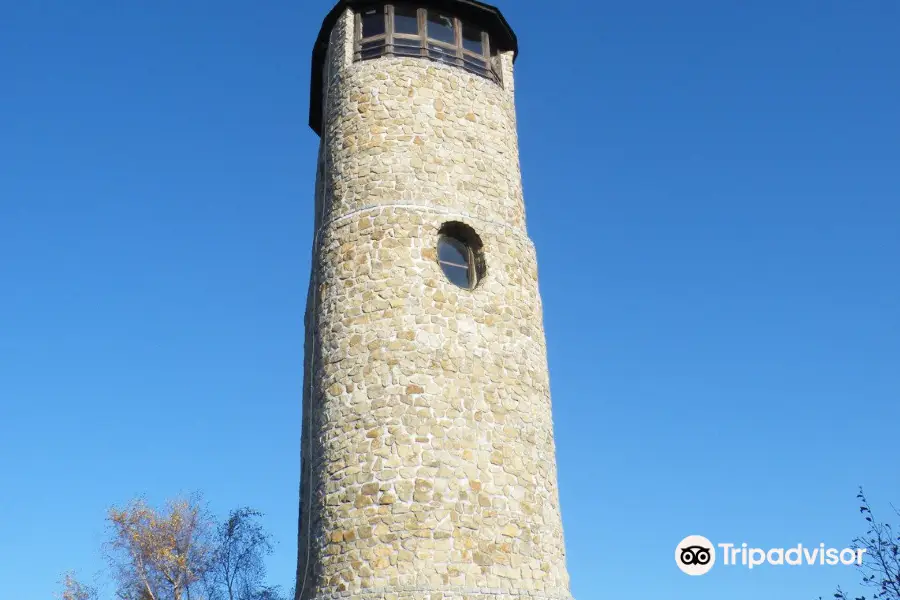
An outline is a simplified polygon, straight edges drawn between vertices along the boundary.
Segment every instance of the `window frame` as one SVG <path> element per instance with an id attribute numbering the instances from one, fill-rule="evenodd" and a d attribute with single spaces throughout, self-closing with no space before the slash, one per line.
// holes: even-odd
<path id="1" fill-rule="evenodd" d="M 354 22 L 354 61 L 368 60 L 387 55 L 394 56 L 415 56 L 461 67 L 467 72 L 484 77 L 500 84 L 501 80 L 494 64 L 489 33 L 471 23 L 468 24 L 481 31 L 482 53 L 477 53 L 465 48 L 462 35 L 464 23 L 459 17 L 440 11 L 433 12 L 453 18 L 454 28 L 454 44 L 428 37 L 428 27 L 427 8 L 404 2 L 388 2 L 369 6 L 356 11 Z M 395 33 L 394 29 L 395 17 L 395 6 L 415 7 L 418 27 L 418 34 Z M 383 11 L 385 22 L 385 32 L 376 36 L 362 37 L 363 12 L 374 7 Z M 418 54 L 415 50 L 416 46 L 412 44 L 399 45 L 405 52 L 397 52 L 395 40 L 418 41 Z M 363 44 L 382 41 L 382 45 L 367 48 L 368 53 L 377 50 L 374 54 L 363 56 Z"/>

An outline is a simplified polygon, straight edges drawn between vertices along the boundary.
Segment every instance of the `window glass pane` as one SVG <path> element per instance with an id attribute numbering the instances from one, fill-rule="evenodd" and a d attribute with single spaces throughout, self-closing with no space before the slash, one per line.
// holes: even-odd
<path id="1" fill-rule="evenodd" d="M 458 60 L 456 56 L 456 51 L 452 49 L 446 48 L 432 44 L 429 44 L 429 54 L 431 58 L 453 64 L 457 64 Z"/>
<path id="2" fill-rule="evenodd" d="M 365 8 L 361 14 L 362 24 L 362 38 L 385 34 L 385 28 L 384 7 Z"/>
<path id="3" fill-rule="evenodd" d="M 469 269 L 466 267 L 457 267 L 441 263 L 441 266 L 445 274 L 450 281 L 456 285 L 463 288 L 470 288 Z"/>
<path id="4" fill-rule="evenodd" d="M 393 49 L 394 53 L 402 55 L 416 56 L 420 55 L 420 41 L 416 39 L 412 39 L 394 38 L 394 47 Z"/>
<path id="5" fill-rule="evenodd" d="M 454 20 L 452 16 L 442 14 L 436 11 L 428 10 L 427 13 L 428 21 L 427 25 L 428 31 L 428 37 L 440 41 L 452 44 L 456 43 L 455 42 Z"/>
<path id="6" fill-rule="evenodd" d="M 487 65 L 484 60 L 479 60 L 473 57 L 465 56 L 464 59 L 464 68 L 472 72 L 482 75 L 487 75 L 489 71 Z"/>
<path id="7" fill-rule="evenodd" d="M 468 265 L 468 251 L 465 245 L 460 241 L 450 238 L 442 238 L 439 244 L 438 252 L 439 261 L 443 261 L 460 265 Z"/>
<path id="8" fill-rule="evenodd" d="M 360 46 L 360 56 L 364 59 L 377 57 L 383 54 L 385 47 L 385 41 L 382 39 L 366 42 L 362 42 Z"/>
<path id="9" fill-rule="evenodd" d="M 398 5 L 394 7 L 394 33 L 414 34 L 418 34 L 417 8 L 408 6 Z"/>
<path id="10" fill-rule="evenodd" d="M 462 30 L 462 41 L 464 49 L 483 55 L 482 34 L 481 30 L 466 23 L 463 23 Z"/>

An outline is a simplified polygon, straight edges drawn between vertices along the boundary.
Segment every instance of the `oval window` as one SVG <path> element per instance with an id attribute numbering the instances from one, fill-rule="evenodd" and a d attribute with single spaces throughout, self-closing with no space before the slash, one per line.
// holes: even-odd
<path id="1" fill-rule="evenodd" d="M 474 258 L 472 250 L 464 241 L 448 235 L 441 235 L 438 244 L 438 261 L 446 277 L 453 283 L 461 288 L 470 289 L 474 288 L 477 282 L 474 266 Z"/>

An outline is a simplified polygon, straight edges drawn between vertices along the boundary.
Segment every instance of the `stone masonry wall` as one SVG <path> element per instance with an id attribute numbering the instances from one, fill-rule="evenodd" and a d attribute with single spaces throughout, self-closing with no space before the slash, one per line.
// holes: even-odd
<path id="1" fill-rule="evenodd" d="M 456 67 L 417 58 L 389 58 L 352 62 L 352 14 L 348 11 L 335 26 L 329 51 L 325 124 L 317 204 L 318 243 L 307 317 L 307 365 L 314 372 L 304 404 L 302 507 L 298 580 L 307 582 L 301 598 L 319 600 L 336 598 L 430 600 L 521 598 L 570 598 L 558 498 L 547 363 L 534 247 L 526 234 L 512 90 L 512 56 L 503 55 L 503 87 Z M 439 230 L 446 222 L 461 222 L 473 228 L 482 241 L 487 273 L 474 291 L 457 288 L 445 278 L 435 258 Z"/>

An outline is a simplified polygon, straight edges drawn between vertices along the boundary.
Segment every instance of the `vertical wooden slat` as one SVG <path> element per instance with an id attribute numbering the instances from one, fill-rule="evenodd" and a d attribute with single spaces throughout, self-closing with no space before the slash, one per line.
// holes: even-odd
<path id="1" fill-rule="evenodd" d="M 384 11 L 385 15 L 385 42 L 386 46 L 385 50 L 387 54 L 392 54 L 394 50 L 393 41 L 394 17 L 394 6 L 391 4 L 387 4 Z"/>
<path id="2" fill-rule="evenodd" d="M 420 40 L 420 55 L 427 58 L 427 16 L 425 8 L 419 8 L 417 11 L 417 16 Z"/>
<path id="3" fill-rule="evenodd" d="M 354 30 L 354 46 L 357 59 L 361 58 L 361 50 L 362 28 L 362 14 L 360 10 L 355 13 Z"/>
<path id="4" fill-rule="evenodd" d="M 460 67 L 464 65 L 462 47 L 462 23 L 460 19 L 455 16 L 453 20 L 455 33 L 454 37 L 456 46 L 456 53 L 457 63 Z"/>
<path id="5" fill-rule="evenodd" d="M 494 71 L 494 67 L 491 53 L 490 40 L 488 33 L 483 30 L 482 35 L 483 48 L 486 68 L 489 75 L 499 83 L 499 76 Z"/>

